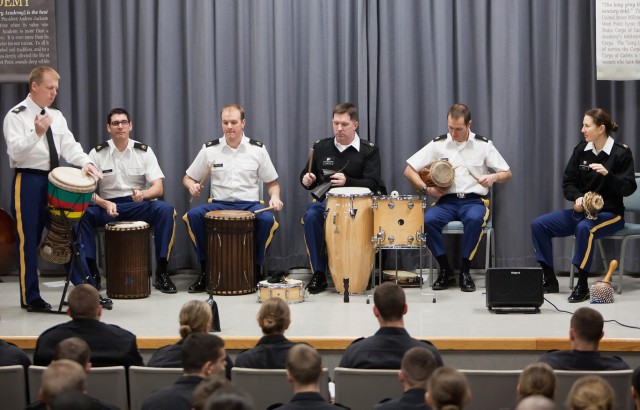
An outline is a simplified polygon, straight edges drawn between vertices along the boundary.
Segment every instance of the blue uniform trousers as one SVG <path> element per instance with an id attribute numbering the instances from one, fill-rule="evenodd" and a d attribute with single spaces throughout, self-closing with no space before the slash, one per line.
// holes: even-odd
<path id="1" fill-rule="evenodd" d="M 310 260 L 312 272 L 318 271 L 327 272 L 327 259 L 325 243 L 324 219 L 324 215 L 326 200 L 321 202 L 311 202 L 308 206 L 307 210 L 303 218 L 305 241 Z"/>

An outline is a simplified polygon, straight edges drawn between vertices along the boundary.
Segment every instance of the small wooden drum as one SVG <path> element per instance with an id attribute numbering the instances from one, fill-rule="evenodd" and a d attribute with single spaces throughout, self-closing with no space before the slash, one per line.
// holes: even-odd
<path id="1" fill-rule="evenodd" d="M 370 189 L 358 187 L 341 187 L 331 189 L 327 194 L 327 201 L 325 211 L 325 238 L 327 249 L 329 270 L 338 293 L 344 293 L 344 279 L 349 277 L 349 293 L 364 293 L 373 267 L 375 251 L 371 239 L 371 229 L 373 223 L 372 196 Z"/>
<path id="2" fill-rule="evenodd" d="M 426 202 L 424 198 L 419 196 L 408 195 L 406 196 L 373 196 L 373 236 L 377 239 L 376 244 L 379 247 L 395 248 L 418 247 L 422 245 L 421 241 L 423 234 L 424 212 L 426 206 Z"/>
<path id="3" fill-rule="evenodd" d="M 397 283 L 401 285 L 420 285 L 420 276 L 415 273 L 409 271 L 399 270 L 397 273 Z M 383 270 L 383 281 L 396 281 L 396 270 Z"/>
<path id="4" fill-rule="evenodd" d="M 453 184 L 455 177 L 455 170 L 450 162 L 443 160 L 439 160 L 434 162 L 429 166 L 422 169 L 419 173 L 423 181 L 427 186 L 432 187 L 449 188 Z"/>
<path id="5" fill-rule="evenodd" d="M 205 216 L 205 222 L 208 242 L 207 257 L 207 292 L 216 295 L 236 295 L 249 294 L 257 291 L 254 284 L 255 266 L 255 254 L 254 233 L 255 215 L 250 211 L 227 210 L 209 211 Z"/>
<path id="6" fill-rule="evenodd" d="M 57 167 L 48 174 L 48 206 L 50 217 L 50 227 L 39 251 L 40 256 L 51 263 L 63 264 L 69 262 L 71 255 L 71 227 L 73 223 L 79 220 L 89 204 L 96 187 L 96 182 L 90 175 L 86 175 L 79 169 L 68 167 Z"/>
<path id="7" fill-rule="evenodd" d="M 150 244 L 149 239 L 150 225 L 142 221 L 120 221 L 108 223 L 105 227 L 105 252 L 107 288 L 108 297 L 116 299 L 127 299 L 144 298 L 150 296 L 150 267 L 149 262 Z"/>
<path id="8" fill-rule="evenodd" d="M 261 303 L 273 297 L 278 297 L 290 304 L 305 302 L 306 294 L 303 281 L 294 279 L 287 279 L 285 283 L 270 283 L 265 280 L 258 283 L 258 302 Z"/>

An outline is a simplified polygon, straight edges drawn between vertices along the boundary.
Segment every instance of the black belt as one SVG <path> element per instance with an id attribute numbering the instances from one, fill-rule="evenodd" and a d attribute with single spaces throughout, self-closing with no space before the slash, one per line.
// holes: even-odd
<path id="1" fill-rule="evenodd" d="M 465 198 L 470 199 L 485 198 L 481 195 L 476 193 L 453 193 L 451 194 L 447 194 L 443 197 L 454 198 Z"/>
<path id="2" fill-rule="evenodd" d="M 39 169 L 21 168 L 15 168 L 15 173 L 23 173 L 39 175 L 44 176 L 48 176 L 48 175 L 50 171 L 38 170 Z"/>

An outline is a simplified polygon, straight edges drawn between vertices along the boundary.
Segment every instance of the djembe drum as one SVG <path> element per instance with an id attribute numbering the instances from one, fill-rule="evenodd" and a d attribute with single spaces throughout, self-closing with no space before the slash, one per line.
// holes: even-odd
<path id="1" fill-rule="evenodd" d="M 129 299 L 144 298 L 150 296 L 150 267 L 149 262 L 150 244 L 149 239 L 150 225 L 142 221 L 119 221 L 117 222 L 109 222 L 105 227 L 105 253 L 107 288 L 107 294 L 110 298 L 121 299 Z"/>
<path id="2" fill-rule="evenodd" d="M 455 171 L 451 163 L 445 160 L 439 160 L 426 167 L 419 171 L 419 174 L 424 183 L 429 187 L 449 188 L 453 184 L 455 177 Z"/>

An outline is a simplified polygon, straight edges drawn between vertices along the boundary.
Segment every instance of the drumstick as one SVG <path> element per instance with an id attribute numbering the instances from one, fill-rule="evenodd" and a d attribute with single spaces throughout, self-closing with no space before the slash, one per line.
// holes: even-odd
<path id="1" fill-rule="evenodd" d="M 264 208 L 254 211 L 254 214 L 256 214 L 270 210 L 274 209 L 274 207 L 273 206 L 269 206 L 271 207 Z"/>
<path id="2" fill-rule="evenodd" d="M 311 174 L 314 149 L 312 148 L 310 148 L 309 153 L 308 169 L 308 173 Z"/>
<path id="3" fill-rule="evenodd" d="M 199 183 L 198 181 L 198 185 L 200 185 L 200 189 L 204 188 L 204 182 L 209 174 L 210 176 L 211 170 L 212 168 L 215 163 L 215 159 L 207 168 L 200 181 Z M 190 204 L 193 200 L 193 196 L 191 196 L 189 200 L 189 202 Z"/>

